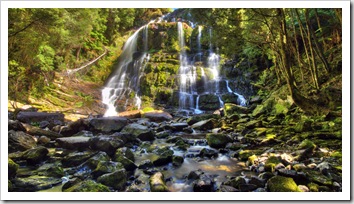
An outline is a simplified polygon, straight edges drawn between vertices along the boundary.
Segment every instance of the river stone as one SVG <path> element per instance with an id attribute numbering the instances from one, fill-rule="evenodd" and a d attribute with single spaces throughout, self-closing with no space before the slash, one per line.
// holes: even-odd
<path id="1" fill-rule="evenodd" d="M 145 169 L 143 170 L 150 168 L 154 167 L 153 166 L 153 162 L 152 164 L 151 160 L 147 159 L 145 160 L 144 160 L 139 164 L 138 168 L 141 169 Z"/>
<path id="2" fill-rule="evenodd" d="M 130 124 L 126 126 L 125 126 L 121 132 L 123 133 L 127 133 L 132 135 L 137 138 L 138 138 L 143 141 L 151 141 L 155 139 L 155 136 L 153 132 L 148 127 L 135 123 L 131 124 Z"/>
<path id="3" fill-rule="evenodd" d="M 95 170 L 92 171 L 92 175 L 96 178 L 102 175 L 107 173 L 111 173 L 124 168 L 122 164 L 118 162 L 108 161 L 100 161 L 97 166 Z"/>
<path id="4" fill-rule="evenodd" d="M 21 131 L 17 131 L 11 130 L 8 133 L 8 150 L 9 152 L 22 151 L 33 148 L 34 147 L 37 145 L 36 142 L 32 136 L 25 133 Z"/>
<path id="5" fill-rule="evenodd" d="M 218 157 L 218 152 L 216 150 L 207 148 L 204 148 L 200 151 L 199 156 L 201 157 L 214 158 Z"/>
<path id="6" fill-rule="evenodd" d="M 103 135 L 99 136 L 91 137 L 89 143 L 90 141 L 90 147 L 92 150 L 103 151 L 107 153 L 108 155 L 112 156 L 118 148 L 123 147 L 124 145 L 124 141 L 118 136 L 101 136 Z"/>
<path id="7" fill-rule="evenodd" d="M 8 120 L 8 130 L 21 131 L 25 132 L 26 130 L 20 121 L 16 120 Z"/>
<path id="8" fill-rule="evenodd" d="M 36 176 L 32 176 L 25 178 L 17 178 L 13 180 L 13 185 L 14 183 L 15 189 L 13 190 L 20 192 L 32 192 L 50 188 L 63 182 L 61 178 L 56 178 L 43 176 L 39 176 L 35 175 Z"/>
<path id="9" fill-rule="evenodd" d="M 70 153 L 64 157 L 61 161 L 63 166 L 66 167 L 72 167 L 77 166 L 81 164 L 87 160 L 95 155 L 95 153 L 90 151 L 86 151 L 82 152 L 76 152 Z"/>
<path id="10" fill-rule="evenodd" d="M 144 113 L 143 117 L 148 118 L 152 121 L 155 122 L 160 122 L 173 120 L 171 119 L 173 118 L 169 113 L 165 112 L 147 112 L 149 113 Z"/>
<path id="11" fill-rule="evenodd" d="M 204 120 L 196 123 L 191 126 L 191 128 L 198 130 L 210 130 L 216 127 L 217 127 L 217 121 L 214 119 L 207 119 L 209 120 Z"/>
<path id="12" fill-rule="evenodd" d="M 229 181 L 224 182 L 224 184 L 235 188 L 238 189 L 240 188 L 240 185 L 245 184 L 247 183 L 245 178 L 240 176 L 237 177 L 233 179 L 227 180 Z"/>
<path id="13" fill-rule="evenodd" d="M 238 105 L 231 103 L 225 103 L 224 106 L 224 110 L 225 116 L 229 116 L 233 114 L 245 114 L 249 112 L 248 108 Z"/>
<path id="14" fill-rule="evenodd" d="M 201 175 L 199 179 L 193 182 L 193 191 L 196 192 L 214 192 L 215 190 L 214 183 L 213 179 L 208 176 L 204 174 L 202 175 Z"/>
<path id="15" fill-rule="evenodd" d="M 45 176 L 59 178 L 63 178 L 61 177 L 65 176 L 65 173 L 62 167 L 61 166 L 60 162 L 57 162 L 53 163 L 45 163 L 39 167 L 38 168 L 36 171 L 36 174 L 40 176 Z"/>
<path id="16" fill-rule="evenodd" d="M 174 123 L 169 126 L 173 131 L 181 131 L 185 128 L 189 126 L 188 125 L 187 123 Z"/>
<path id="17" fill-rule="evenodd" d="M 108 192 L 110 191 L 108 187 L 102 184 L 96 182 L 92 180 L 86 180 L 82 182 L 80 182 L 74 185 L 69 188 L 65 189 L 64 192 Z"/>
<path id="18" fill-rule="evenodd" d="M 47 121 L 52 122 L 55 120 L 59 120 L 63 122 L 64 122 L 64 114 L 60 113 L 54 113 L 38 112 L 24 111 L 20 111 L 17 115 L 17 119 L 22 122 L 30 124 L 30 123 L 35 122 Z"/>
<path id="19" fill-rule="evenodd" d="M 90 137 L 80 136 L 75 136 L 73 137 L 68 137 L 60 138 L 56 139 L 57 147 L 60 147 L 66 149 L 77 150 L 81 150 L 88 149 L 90 145 Z"/>
<path id="20" fill-rule="evenodd" d="M 208 133 L 206 136 L 207 141 L 209 146 L 215 148 L 223 148 L 228 144 L 226 143 L 232 142 L 232 140 L 229 136 L 224 134 L 220 134 Z"/>
<path id="21" fill-rule="evenodd" d="M 112 116 L 110 117 L 97 118 L 91 119 L 89 123 L 93 130 L 96 131 L 108 133 L 109 132 L 118 132 L 122 130 L 127 124 L 127 119 L 123 117 Z"/>
<path id="22" fill-rule="evenodd" d="M 37 164 L 45 160 L 46 159 L 49 152 L 48 149 L 42 146 L 35 147 L 37 148 L 27 150 L 23 153 L 22 158 L 26 160 L 28 164 L 32 165 Z"/>
<path id="23" fill-rule="evenodd" d="M 300 192 L 300 191 L 297 185 L 292 178 L 285 177 L 281 176 L 275 176 L 271 178 L 270 178 L 267 183 L 266 185 L 268 190 L 271 192 Z"/>
<path id="24" fill-rule="evenodd" d="M 52 139 L 54 139 L 58 138 L 63 137 L 62 135 L 56 132 L 48 130 L 45 130 L 38 127 L 32 126 L 28 124 L 23 124 L 23 125 L 26 129 L 27 133 L 36 136 L 46 136 Z"/>
<path id="25" fill-rule="evenodd" d="M 12 160 L 13 159 L 8 158 L 8 178 L 13 178 L 15 176 L 17 171 L 19 167 L 19 165 Z"/>
<path id="26" fill-rule="evenodd" d="M 114 188 L 115 190 L 122 191 L 125 189 L 127 180 L 127 175 L 125 170 L 123 169 L 121 169 L 114 172 L 105 174 L 101 176 L 100 175 L 97 179 L 98 182 L 110 187 Z"/>
<path id="27" fill-rule="evenodd" d="M 187 178 L 193 180 L 199 179 L 204 173 L 201 169 L 197 169 L 199 170 L 192 171 L 190 172 Z"/>
<path id="28" fill-rule="evenodd" d="M 69 125 L 60 127 L 60 134 L 61 134 L 66 137 L 71 136 L 83 130 L 88 130 L 89 128 L 89 120 L 85 119 L 80 119 L 78 120 L 77 120 L 68 124 Z"/>
<path id="29" fill-rule="evenodd" d="M 122 154 L 120 154 L 116 152 L 116 155 L 115 153 L 113 161 L 121 163 L 127 171 L 132 171 L 136 169 L 137 167 L 137 165 L 131 160 L 126 157 Z"/>
<path id="30" fill-rule="evenodd" d="M 211 119 L 215 119 L 217 120 L 221 118 L 220 115 L 214 114 L 200 114 L 198 115 L 194 115 L 191 117 L 187 119 L 187 121 L 188 125 L 192 125 L 198 122 L 205 120 Z"/>
<path id="31" fill-rule="evenodd" d="M 239 192 L 239 190 L 231 186 L 225 185 L 221 185 L 219 191 L 222 192 Z"/>
<path id="32" fill-rule="evenodd" d="M 173 166 L 174 166 L 178 167 L 182 165 L 184 161 L 184 158 L 180 156 L 172 156 L 172 162 Z"/>
<path id="33" fill-rule="evenodd" d="M 297 184 L 301 184 L 305 185 L 305 184 L 309 183 L 309 180 L 304 172 L 298 172 L 294 170 L 282 169 L 278 169 L 277 171 L 279 176 L 289 177 L 294 179 L 294 180 Z"/>
<path id="34" fill-rule="evenodd" d="M 110 161 L 111 158 L 108 156 L 106 152 L 100 151 L 102 152 L 99 152 L 95 155 L 87 160 L 87 161 L 83 163 L 83 166 L 88 166 L 89 168 L 93 170 L 97 168 L 98 163 L 101 161 Z"/>
<path id="35" fill-rule="evenodd" d="M 166 185 L 164 180 L 164 176 L 161 172 L 157 172 L 150 177 L 149 182 L 151 192 L 168 192 L 168 189 Z"/>

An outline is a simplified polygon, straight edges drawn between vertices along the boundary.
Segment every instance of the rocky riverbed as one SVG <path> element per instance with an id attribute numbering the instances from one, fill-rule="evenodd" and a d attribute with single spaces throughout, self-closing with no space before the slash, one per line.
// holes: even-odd
<path id="1" fill-rule="evenodd" d="M 8 190 L 19 192 L 48 191 L 79 192 L 163 192 L 167 191 L 200 192 L 334 192 L 341 191 L 342 176 L 341 172 L 342 164 L 341 147 L 342 143 L 341 126 L 341 110 L 319 117 L 304 116 L 298 108 L 291 105 L 277 104 L 277 108 L 273 109 L 266 103 L 261 104 L 255 98 L 248 108 L 226 103 L 223 109 L 215 112 L 186 116 L 172 110 L 146 113 L 137 111 L 128 113 L 124 113 L 124 117 L 91 117 L 69 122 L 65 121 L 62 113 L 20 112 L 15 119 L 11 116 L 9 120 Z"/>

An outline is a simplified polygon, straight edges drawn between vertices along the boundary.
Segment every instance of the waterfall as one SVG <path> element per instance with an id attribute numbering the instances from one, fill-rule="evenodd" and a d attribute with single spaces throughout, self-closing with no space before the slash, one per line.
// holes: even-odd
<path id="1" fill-rule="evenodd" d="M 229 93 L 231 93 L 235 94 L 238 98 L 237 100 L 240 105 L 242 106 L 246 106 L 246 102 L 247 102 L 243 95 L 236 93 L 238 92 L 233 92 L 229 86 L 229 81 L 227 80 L 225 80 L 227 89 Z"/>
<path id="2" fill-rule="evenodd" d="M 194 107 L 194 101 L 193 96 L 194 92 L 194 88 L 196 80 L 196 67 L 190 65 L 185 49 L 185 41 L 184 37 L 183 24 L 180 22 L 178 22 L 178 37 L 180 49 L 180 65 L 179 69 L 180 81 L 179 90 L 180 88 L 179 95 L 179 106 L 180 110 L 189 109 L 193 107 Z"/>
<path id="3" fill-rule="evenodd" d="M 134 98 L 136 107 L 140 108 L 141 100 L 139 95 L 139 91 L 140 79 L 147 61 L 149 60 L 149 56 L 147 52 L 148 48 L 148 24 L 139 28 L 133 35 L 129 37 L 123 48 L 118 65 L 113 76 L 108 81 L 102 91 L 102 101 L 107 107 L 106 114 L 105 112 L 104 116 L 115 116 L 119 114 L 116 110 L 116 105 L 117 101 L 122 100 L 126 97 L 133 91 L 135 94 Z M 143 29 L 144 52 L 140 54 L 137 51 L 137 44 L 139 33 Z"/>
<path id="4" fill-rule="evenodd" d="M 202 26 L 198 26 L 198 30 L 197 43 L 197 47 L 198 51 L 199 61 L 201 61 L 202 54 L 201 49 L 201 44 L 200 42 L 202 34 Z"/>

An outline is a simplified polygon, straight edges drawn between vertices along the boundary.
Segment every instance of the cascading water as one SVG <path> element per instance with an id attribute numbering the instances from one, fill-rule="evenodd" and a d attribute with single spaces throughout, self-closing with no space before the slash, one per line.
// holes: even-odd
<path id="1" fill-rule="evenodd" d="M 117 101 L 121 100 L 125 97 L 129 95 L 133 91 L 135 94 L 134 99 L 134 103 L 139 109 L 141 105 L 141 100 L 139 95 L 139 91 L 140 79 L 147 61 L 149 60 L 149 54 L 147 53 L 148 47 L 147 41 L 148 39 L 148 28 L 149 24 L 148 24 L 141 27 L 128 39 L 123 48 L 119 63 L 113 76 L 109 80 L 106 84 L 102 91 L 102 101 L 107 107 L 106 114 L 105 112 L 104 116 L 117 116 L 116 105 Z M 139 34 L 142 29 L 143 31 L 144 51 L 141 53 L 137 52 L 137 43 Z"/>
<path id="2" fill-rule="evenodd" d="M 193 97 L 196 78 L 196 69 L 194 66 L 190 65 L 188 59 L 185 48 L 185 41 L 184 37 L 183 24 L 180 22 L 178 22 L 178 35 L 180 50 L 180 66 L 179 70 L 180 80 L 179 91 L 180 89 L 179 96 L 179 106 L 180 110 L 185 110 L 194 107 L 194 97 Z"/>
<path id="3" fill-rule="evenodd" d="M 246 106 L 247 101 L 246 100 L 243 95 L 236 93 L 238 92 L 233 92 L 229 86 L 229 81 L 227 80 L 225 80 L 227 89 L 229 93 L 233 93 L 233 94 L 237 95 L 238 99 L 237 98 L 238 103 L 242 106 Z"/>

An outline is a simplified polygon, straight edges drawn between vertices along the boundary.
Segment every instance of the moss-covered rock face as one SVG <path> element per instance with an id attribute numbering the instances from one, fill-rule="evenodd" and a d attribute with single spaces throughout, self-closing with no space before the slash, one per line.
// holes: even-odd
<path id="1" fill-rule="evenodd" d="M 206 138 L 209 146 L 215 148 L 223 148 L 225 147 L 227 143 L 231 142 L 232 140 L 228 135 L 222 134 L 218 134 L 210 133 L 206 135 Z"/>
<path id="2" fill-rule="evenodd" d="M 274 172 L 275 170 L 275 166 L 280 163 L 282 162 L 279 159 L 279 158 L 272 156 L 270 157 L 269 157 L 265 164 L 265 170 L 270 172 Z"/>
<path id="3" fill-rule="evenodd" d="M 97 181 L 107 186 L 112 187 L 117 190 L 120 191 L 124 190 L 124 189 L 126 186 L 127 178 L 126 171 L 123 169 L 111 173 L 105 174 L 99 177 L 98 177 Z"/>
<path id="4" fill-rule="evenodd" d="M 13 160 L 9 158 L 8 161 L 8 177 L 11 178 L 15 176 L 17 171 L 19 167 L 19 165 L 13 161 Z"/>
<path id="5" fill-rule="evenodd" d="M 80 182 L 69 188 L 64 190 L 64 192 L 108 192 L 110 191 L 108 187 L 102 184 L 96 182 L 92 180 L 86 180 L 82 182 Z"/>
<path id="6" fill-rule="evenodd" d="M 285 177 L 281 176 L 275 176 L 271 178 L 270 178 L 267 183 L 267 187 L 270 192 L 301 192 L 297 185 L 292 178 Z"/>
<path id="7" fill-rule="evenodd" d="M 199 108 L 202 110 L 215 110 L 219 108 L 220 108 L 221 104 L 220 104 L 218 96 L 217 96 L 213 94 L 203 94 L 205 95 L 201 95 L 199 99 Z"/>
<path id="8" fill-rule="evenodd" d="M 248 113 L 248 108 L 231 103 L 225 103 L 224 106 L 224 110 L 225 116 L 231 116 L 233 114 L 241 114 Z"/>

